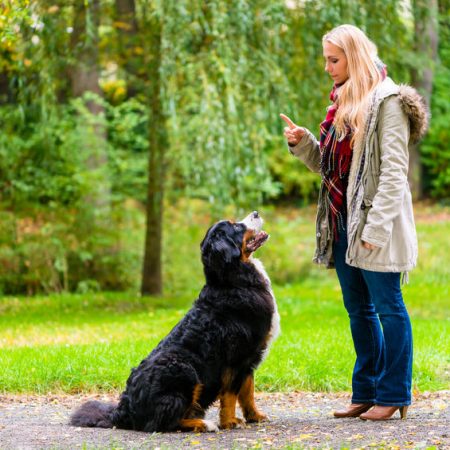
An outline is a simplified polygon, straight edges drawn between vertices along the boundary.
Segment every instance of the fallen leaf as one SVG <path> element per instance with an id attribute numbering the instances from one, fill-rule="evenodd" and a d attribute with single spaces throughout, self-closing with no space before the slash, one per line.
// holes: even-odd
<path id="1" fill-rule="evenodd" d="M 299 441 L 308 439 L 314 437 L 312 434 L 302 434 L 298 437 L 293 439 L 295 440 L 293 441 Z"/>
<path id="2" fill-rule="evenodd" d="M 350 438 L 350 439 L 357 440 L 362 439 L 364 436 L 360 434 L 354 434 L 356 435 L 352 435 Z"/>

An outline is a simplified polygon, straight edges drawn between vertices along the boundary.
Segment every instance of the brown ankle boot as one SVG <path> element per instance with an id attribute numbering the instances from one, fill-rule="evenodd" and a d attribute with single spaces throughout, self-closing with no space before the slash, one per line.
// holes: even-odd
<path id="1" fill-rule="evenodd" d="M 369 410 L 373 405 L 372 403 L 365 403 L 363 404 L 351 404 L 348 408 L 341 410 L 334 411 L 334 416 L 338 418 L 357 417 Z"/>
<path id="2" fill-rule="evenodd" d="M 407 412 L 408 406 L 384 406 L 376 405 L 372 410 L 364 413 L 359 416 L 361 420 L 370 420 L 375 421 L 386 420 L 390 419 L 398 409 L 400 413 L 401 419 L 406 419 Z"/>

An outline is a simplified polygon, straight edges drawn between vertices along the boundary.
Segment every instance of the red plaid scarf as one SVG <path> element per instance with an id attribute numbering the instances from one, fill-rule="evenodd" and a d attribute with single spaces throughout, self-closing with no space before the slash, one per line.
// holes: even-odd
<path id="1" fill-rule="evenodd" d="M 336 90 L 338 86 L 334 85 L 330 95 L 333 104 L 328 108 L 325 120 L 320 125 L 321 174 L 328 194 L 327 199 L 329 206 L 331 224 L 335 240 L 338 240 L 338 230 L 345 229 L 346 195 L 352 152 L 351 141 L 352 133 L 349 127 L 347 127 L 345 136 L 340 140 L 338 139 L 334 124 L 334 120 L 337 109 L 336 98 Z"/>

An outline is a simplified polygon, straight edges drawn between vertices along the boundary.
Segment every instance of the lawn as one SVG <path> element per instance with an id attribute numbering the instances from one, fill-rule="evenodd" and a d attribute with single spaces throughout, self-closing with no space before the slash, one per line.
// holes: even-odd
<path id="1" fill-rule="evenodd" d="M 107 391 L 123 389 L 131 367 L 136 366 L 184 314 L 202 286 L 203 278 L 199 257 L 199 243 L 212 218 L 195 212 L 187 219 L 178 208 L 166 216 L 165 257 L 165 295 L 160 298 L 142 298 L 134 293 L 95 293 L 83 295 L 67 294 L 43 297 L 26 298 L 3 297 L 0 304 L 0 392 L 34 392 L 41 393 Z M 349 389 L 351 373 L 354 358 L 347 316 L 341 302 L 340 292 L 334 272 L 313 266 L 311 259 L 314 243 L 313 209 L 268 209 L 260 213 L 267 219 L 265 228 L 271 235 L 271 240 L 258 253 L 273 281 L 281 318 L 282 333 L 273 346 L 268 358 L 257 371 L 256 380 L 257 389 L 271 391 L 310 390 L 319 391 L 340 391 Z M 450 355 L 448 343 L 450 339 L 449 301 L 450 249 L 449 239 L 450 223 L 448 209 L 420 206 L 416 211 L 420 248 L 419 266 L 410 274 L 410 284 L 404 287 L 404 297 L 412 318 L 415 350 L 413 382 L 415 391 L 448 389 L 450 384 Z"/>

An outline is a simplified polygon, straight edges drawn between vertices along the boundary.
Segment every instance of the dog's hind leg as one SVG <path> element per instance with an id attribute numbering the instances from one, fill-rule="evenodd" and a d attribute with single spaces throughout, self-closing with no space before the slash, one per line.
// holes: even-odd
<path id="1" fill-rule="evenodd" d="M 184 431 L 205 432 L 214 432 L 219 431 L 217 425 L 213 422 L 208 420 L 200 419 L 182 419 L 179 424 L 180 428 Z"/>
<path id="2" fill-rule="evenodd" d="M 203 389 L 203 384 L 196 384 L 193 391 L 192 402 L 186 413 L 184 418 L 180 422 L 180 428 L 184 431 L 195 431 L 200 432 L 217 431 L 219 430 L 217 426 L 214 422 L 207 420 L 203 420 L 205 415 L 205 411 L 199 403 L 201 394 Z"/>
<path id="3" fill-rule="evenodd" d="M 179 430 L 179 422 L 184 415 L 189 405 L 184 396 L 176 394 L 166 394 L 158 397 L 157 402 L 152 409 L 151 419 L 143 426 L 143 431 L 150 432 L 167 432 Z"/>
<path id="4" fill-rule="evenodd" d="M 192 402 L 185 414 L 183 419 L 203 419 L 205 415 L 205 411 L 200 404 L 200 399 L 202 392 L 203 388 L 203 384 L 196 384 L 194 388 L 192 398 Z"/>
<path id="5" fill-rule="evenodd" d="M 245 378 L 238 395 L 238 400 L 243 413 L 245 419 L 247 423 L 258 422 L 265 420 L 267 420 L 267 416 L 263 414 L 257 409 L 254 398 L 254 381 L 253 372 Z"/>

